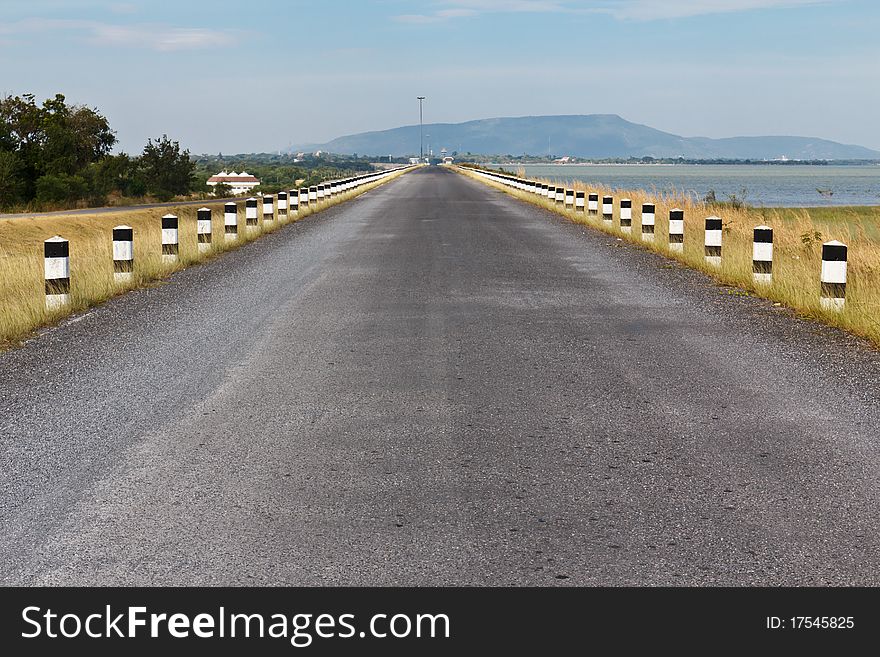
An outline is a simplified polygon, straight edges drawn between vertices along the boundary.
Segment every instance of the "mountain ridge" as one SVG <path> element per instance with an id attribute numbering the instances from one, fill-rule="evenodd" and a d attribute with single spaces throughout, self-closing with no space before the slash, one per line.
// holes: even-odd
<path id="1" fill-rule="evenodd" d="M 585 115 L 551 115 L 478 119 L 457 123 L 430 123 L 423 126 L 425 150 L 431 148 L 436 155 L 443 147 L 450 151 L 488 155 L 564 155 L 582 158 L 652 157 L 658 158 L 681 157 L 691 159 L 880 159 L 880 151 L 853 144 L 845 144 L 822 138 L 782 135 L 713 138 L 703 137 L 685 137 L 626 120 L 615 114 L 589 114 Z M 303 144 L 289 150 L 323 150 L 336 153 L 405 156 L 418 154 L 419 124 L 341 136 L 322 144 Z"/>

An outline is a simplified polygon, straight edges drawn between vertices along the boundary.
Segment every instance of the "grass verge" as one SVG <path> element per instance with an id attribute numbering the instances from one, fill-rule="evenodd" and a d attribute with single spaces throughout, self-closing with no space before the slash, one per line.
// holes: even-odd
<path id="1" fill-rule="evenodd" d="M 621 190 L 574 181 L 565 184 L 565 188 L 600 194 L 600 215 L 576 211 L 526 191 L 520 191 L 475 175 L 466 168 L 456 167 L 457 171 L 523 200 L 560 214 L 576 223 L 586 225 L 678 261 L 709 274 L 721 282 L 784 305 L 803 315 L 862 336 L 880 347 L 880 208 L 737 208 L 712 206 L 675 193 L 651 194 L 638 190 Z M 845 308 L 839 312 L 824 310 L 820 304 L 821 243 L 838 239 L 848 246 L 848 271 Z M 752 278 L 752 251 L 753 229 L 761 224 L 774 228 L 774 258 L 772 284 L 768 285 L 757 283 Z M 720 268 L 706 263 L 704 245 L 704 219 L 713 215 L 721 217 L 723 227 L 723 256 Z M 684 247 L 681 253 L 670 252 L 668 245 L 668 215 L 671 208 L 684 209 Z M 642 203 L 654 203 L 656 220 L 654 242 L 642 240 L 641 221 Z M 629 233 L 621 228 L 619 216 L 620 198 L 629 198 L 632 202 L 632 225 Z M 601 196 L 614 196 L 612 222 L 603 221 L 601 215 Z M 537 179 L 552 185 L 561 185 L 558 181 Z"/>
<path id="2" fill-rule="evenodd" d="M 238 202 L 238 238 L 234 241 L 224 240 L 224 203 L 205 203 L 212 211 L 212 240 L 209 251 L 199 252 L 196 230 L 197 205 L 130 210 L 107 213 L 0 219 L 0 350 L 15 346 L 41 328 L 133 289 L 153 284 L 175 272 L 249 243 L 290 223 L 300 220 L 366 192 L 401 175 L 403 171 L 308 207 L 282 221 L 278 215 L 276 202 L 275 221 L 265 225 L 259 210 L 259 226 L 247 227 L 245 221 L 244 199 Z M 46 309 L 45 301 L 43 241 L 55 235 L 59 235 L 70 241 L 70 304 L 55 310 Z M 128 225 L 134 228 L 134 275 L 132 282 L 121 285 L 114 283 L 112 253 L 112 228 L 118 225 Z M 171 213 L 179 217 L 179 256 L 177 263 L 164 263 L 161 257 L 161 216 Z"/>

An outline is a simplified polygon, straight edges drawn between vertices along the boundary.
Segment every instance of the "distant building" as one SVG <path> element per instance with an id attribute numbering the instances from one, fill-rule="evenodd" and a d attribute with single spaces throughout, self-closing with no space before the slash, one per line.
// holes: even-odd
<path id="1" fill-rule="evenodd" d="M 419 164 L 419 158 L 415 157 L 411 157 L 410 159 L 409 157 L 409 163 L 412 165 Z"/>
<path id="2" fill-rule="evenodd" d="M 231 193 L 235 195 L 247 193 L 260 184 L 260 180 L 244 171 L 240 173 L 222 171 L 208 179 L 207 185 L 214 187 L 220 183 L 226 183 L 231 189 Z"/>
<path id="3" fill-rule="evenodd" d="M 444 156 L 442 159 L 442 163 L 445 165 L 449 165 L 453 164 L 454 160 L 455 159 L 451 156 Z"/>

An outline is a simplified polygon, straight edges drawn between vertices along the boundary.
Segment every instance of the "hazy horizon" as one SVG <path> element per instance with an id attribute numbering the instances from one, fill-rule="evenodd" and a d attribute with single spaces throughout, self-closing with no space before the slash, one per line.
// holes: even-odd
<path id="1" fill-rule="evenodd" d="M 190 2 L 10 1 L 0 7 L 0 58 L 4 71 L 0 94 L 34 93 L 39 100 L 61 92 L 72 102 L 98 107 L 118 133 L 120 150 L 139 152 L 148 138 L 166 133 L 194 153 L 274 152 L 293 144 L 323 143 L 340 136 L 418 124 L 418 95 L 425 95 L 424 123 L 455 123 L 494 117 L 607 114 L 685 137 L 805 135 L 880 150 L 880 137 L 873 108 L 880 102 L 880 48 L 874 34 L 880 8 L 865 0 L 710 0 L 703 2 L 636 0 L 514 0 L 436 0 L 315 3 L 267 1 L 246 6 L 226 0 Z"/>

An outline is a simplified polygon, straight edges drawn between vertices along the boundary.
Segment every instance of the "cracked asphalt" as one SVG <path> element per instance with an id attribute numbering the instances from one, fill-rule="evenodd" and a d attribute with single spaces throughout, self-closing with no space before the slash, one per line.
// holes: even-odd
<path id="1" fill-rule="evenodd" d="M 880 354 L 855 337 L 793 316 L 763 300 L 729 294 L 706 277 L 436 166 L 414 172 L 153 287 L 121 296 L 0 355 L 0 583 L 34 585 L 880 585 Z"/>

